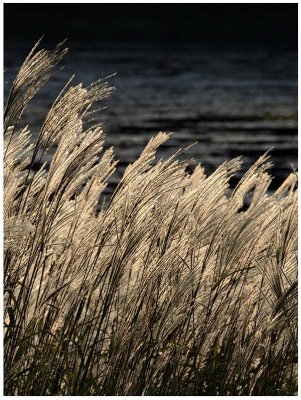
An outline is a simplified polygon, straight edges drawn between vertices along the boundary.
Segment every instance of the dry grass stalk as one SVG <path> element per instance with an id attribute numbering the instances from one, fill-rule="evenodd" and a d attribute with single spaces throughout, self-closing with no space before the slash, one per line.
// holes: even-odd
<path id="1" fill-rule="evenodd" d="M 243 177 L 233 192 L 229 192 L 229 180 L 242 166 L 239 158 L 225 163 L 207 178 L 201 166 L 197 166 L 191 176 L 185 172 L 189 162 L 179 162 L 176 156 L 153 163 L 157 148 L 170 136 L 161 132 L 149 142 L 138 160 L 129 166 L 108 204 L 98 211 L 98 200 L 116 166 L 111 149 L 101 155 L 104 139 L 100 126 L 87 127 L 92 105 L 112 92 L 103 80 L 88 87 L 67 85 L 48 113 L 36 143 L 30 146 L 29 128 L 17 128 L 24 108 L 50 76 L 66 50 L 60 45 L 52 51 L 34 49 L 24 63 L 12 87 L 5 112 L 4 182 L 5 254 L 4 266 L 5 304 L 5 395 L 12 395 L 239 395 L 296 394 L 297 388 L 297 208 L 296 174 L 292 174 L 275 194 L 269 195 L 267 189 L 272 178 L 267 172 L 270 164 L 268 155 L 262 156 Z M 36 161 L 43 162 L 43 157 L 55 142 L 57 148 L 49 169 L 44 165 L 36 172 L 32 168 Z M 250 206 L 243 212 L 242 205 L 253 190 Z"/>

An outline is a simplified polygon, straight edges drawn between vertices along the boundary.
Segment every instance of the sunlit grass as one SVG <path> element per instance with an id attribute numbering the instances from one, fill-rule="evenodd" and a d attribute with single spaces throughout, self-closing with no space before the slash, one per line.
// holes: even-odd
<path id="1" fill-rule="evenodd" d="M 4 213 L 5 229 L 4 272 L 4 337 L 5 395 L 276 395 L 297 393 L 297 176 L 293 172 L 278 190 L 270 196 L 267 191 L 272 178 L 267 171 L 271 165 L 268 154 L 263 155 L 244 176 L 233 191 L 229 191 L 229 180 L 241 167 L 241 158 L 225 162 L 208 178 L 199 164 L 190 175 L 186 171 L 191 162 L 178 161 L 177 154 L 166 160 L 154 161 L 157 148 L 170 137 L 161 132 L 149 142 L 139 158 L 129 166 L 109 201 L 99 210 L 104 189 L 117 164 L 112 149 L 103 152 L 104 137 L 100 125 L 91 126 L 91 105 L 109 95 L 112 89 L 102 80 L 87 87 L 68 83 L 49 111 L 37 140 L 31 145 L 29 128 L 21 128 L 19 122 L 25 107 L 51 75 L 66 51 L 60 45 L 52 51 L 34 49 L 22 66 L 11 90 L 5 111 L 4 132 Z M 43 163 L 46 154 L 53 145 L 57 146 L 51 164 L 34 171 L 33 165 Z"/>

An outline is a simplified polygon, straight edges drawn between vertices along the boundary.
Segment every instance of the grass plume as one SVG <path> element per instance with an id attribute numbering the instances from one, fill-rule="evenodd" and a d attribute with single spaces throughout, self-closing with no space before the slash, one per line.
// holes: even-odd
<path id="1" fill-rule="evenodd" d="M 20 128 L 19 124 L 25 107 L 52 74 L 66 51 L 61 45 L 50 51 L 33 49 L 22 66 L 12 87 L 5 110 L 4 137 L 4 214 L 5 230 L 4 271 L 4 343 L 5 395 L 272 395 L 297 394 L 297 176 L 293 172 L 274 194 L 266 192 L 272 179 L 267 170 L 271 165 L 268 154 L 262 155 L 233 189 L 229 190 L 229 181 L 241 167 L 241 158 L 225 162 L 209 177 L 199 164 L 190 175 L 186 171 L 191 162 L 178 160 L 177 155 L 155 162 L 156 149 L 170 137 L 168 133 L 160 133 L 147 144 L 140 157 L 128 167 L 108 203 L 99 208 L 99 201 L 117 164 L 112 149 L 103 152 L 104 138 L 100 124 L 91 125 L 94 104 L 110 94 L 112 90 L 105 81 L 100 80 L 87 87 L 67 85 L 51 107 L 35 143 L 31 145 L 29 127 Z M 55 144 L 56 150 L 50 165 L 43 164 L 45 155 Z M 37 170 L 32 167 L 37 161 L 43 165 Z M 250 206 L 242 208 L 248 198 Z"/>

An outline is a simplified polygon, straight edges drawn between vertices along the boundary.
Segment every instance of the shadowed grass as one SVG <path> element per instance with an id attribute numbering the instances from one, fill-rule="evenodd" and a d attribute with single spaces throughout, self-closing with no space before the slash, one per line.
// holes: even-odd
<path id="1" fill-rule="evenodd" d="M 205 176 L 203 168 L 198 164 L 190 175 L 186 170 L 192 162 L 177 161 L 177 154 L 166 160 L 154 161 L 157 148 L 170 137 L 162 132 L 150 140 L 139 158 L 129 166 L 108 203 L 100 208 L 102 193 L 116 167 L 112 149 L 103 152 L 104 139 L 101 126 L 91 125 L 92 105 L 110 94 L 112 89 L 102 80 L 85 87 L 68 83 L 49 111 L 36 142 L 31 146 L 28 128 L 20 128 L 18 123 L 27 104 L 48 79 L 66 51 L 61 45 L 51 51 L 34 49 L 25 61 L 13 85 L 5 111 L 4 166 L 4 209 L 5 231 L 4 270 L 4 337 L 5 395 L 276 395 L 297 393 L 297 176 L 293 172 L 278 190 L 270 196 L 267 191 L 272 178 L 267 171 L 271 165 L 268 154 L 263 155 L 244 176 L 233 191 L 229 191 L 229 180 L 241 167 L 241 158 L 225 162 L 210 176 Z M 54 144 L 58 147 L 48 169 L 45 164 L 37 171 L 32 167 L 36 161 L 43 163 L 45 155 Z"/>

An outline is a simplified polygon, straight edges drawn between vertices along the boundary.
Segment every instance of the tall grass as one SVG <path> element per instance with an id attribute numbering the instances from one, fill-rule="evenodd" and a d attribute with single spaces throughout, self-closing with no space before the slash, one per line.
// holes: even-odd
<path id="1" fill-rule="evenodd" d="M 267 193 L 272 178 L 267 171 L 271 165 L 266 153 L 246 173 L 232 192 L 228 182 L 241 166 L 241 158 L 225 162 L 210 176 L 205 176 L 203 168 L 198 164 L 191 175 L 186 172 L 191 162 L 179 162 L 176 154 L 166 160 L 154 161 L 157 148 L 170 137 L 161 132 L 147 144 L 140 157 L 128 167 L 109 201 L 99 209 L 99 199 L 116 167 L 112 149 L 103 152 L 104 139 L 101 126 L 91 125 L 92 105 L 110 94 L 112 89 L 102 80 L 85 87 L 68 82 L 49 111 L 35 143 L 31 144 L 28 127 L 21 128 L 19 122 L 26 106 L 52 74 L 66 51 L 61 44 L 51 51 L 33 49 L 22 66 L 12 86 L 5 110 L 4 133 L 4 194 L 5 243 L 4 258 L 4 339 L 5 395 L 272 395 L 297 393 L 297 211 L 296 173 L 292 173 L 274 194 Z M 49 148 L 57 148 L 49 167 L 43 162 Z M 34 166 L 38 163 L 44 164 L 37 171 Z"/>

